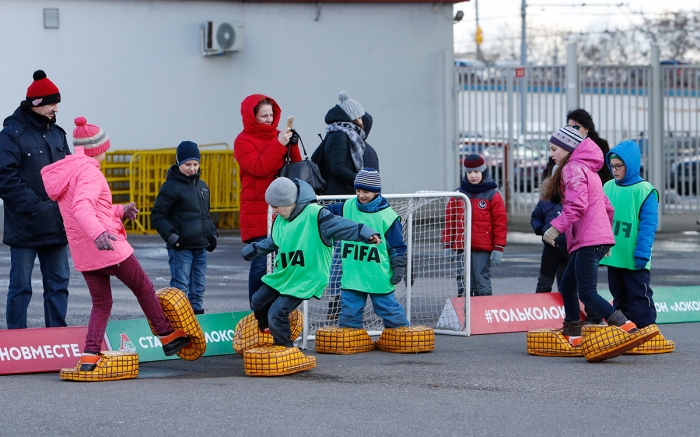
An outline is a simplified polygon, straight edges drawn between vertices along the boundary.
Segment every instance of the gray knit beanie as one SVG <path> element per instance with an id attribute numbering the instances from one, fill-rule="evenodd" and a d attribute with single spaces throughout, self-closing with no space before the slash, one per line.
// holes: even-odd
<path id="1" fill-rule="evenodd" d="M 297 192 L 297 187 L 295 183 L 286 177 L 279 177 L 272 182 L 266 191 L 265 195 L 265 199 L 268 204 L 273 207 L 281 207 L 290 206 L 296 203 L 298 195 Z"/>
<path id="2" fill-rule="evenodd" d="M 339 94 L 339 105 L 350 118 L 351 120 L 355 120 L 360 118 L 366 113 L 360 103 L 354 100 L 350 99 L 348 93 L 345 91 L 341 91 Z"/>

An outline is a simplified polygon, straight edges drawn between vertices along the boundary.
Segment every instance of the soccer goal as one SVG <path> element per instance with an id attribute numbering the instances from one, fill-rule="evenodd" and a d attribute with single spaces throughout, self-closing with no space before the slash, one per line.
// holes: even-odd
<path id="1" fill-rule="evenodd" d="M 398 301 L 403 305 L 411 325 L 422 325 L 434 328 L 437 334 L 469 335 L 470 250 L 460 252 L 444 248 L 443 237 L 451 241 L 462 237 L 466 248 L 471 247 L 471 206 L 467 197 L 459 192 L 418 192 L 411 194 L 388 194 L 384 196 L 400 217 L 407 246 L 407 265 L 405 280 L 397 285 L 395 293 Z M 338 321 L 340 290 L 340 262 L 332 262 L 330 283 L 321 299 L 312 299 L 303 303 L 304 328 L 301 347 L 306 348 L 308 340 L 314 340 L 316 329 L 327 326 L 337 326 Z M 379 335 L 383 327 L 382 320 L 373 312 L 371 302 L 368 298 L 364 316 L 364 326 L 371 335 Z M 319 196 L 318 201 L 321 205 L 340 202 L 356 196 Z M 446 226 L 446 209 L 449 205 L 460 213 L 452 219 L 450 226 Z M 457 298 L 460 288 L 466 290 L 463 298 Z M 454 219 L 461 220 L 461 226 L 454 226 Z M 461 229 L 462 235 L 456 235 L 456 229 Z M 340 251 L 337 244 L 335 251 Z"/>

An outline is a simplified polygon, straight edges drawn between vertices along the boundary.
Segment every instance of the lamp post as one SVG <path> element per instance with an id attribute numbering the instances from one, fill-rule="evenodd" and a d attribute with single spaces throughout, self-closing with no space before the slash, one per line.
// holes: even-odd
<path id="1" fill-rule="evenodd" d="M 520 62 L 522 67 L 525 68 L 527 64 L 527 53 L 526 30 L 526 6 L 527 8 L 526 0 L 522 0 L 521 11 L 521 51 Z M 527 69 L 524 77 L 520 78 L 520 133 L 523 137 L 526 132 L 526 103 L 525 99 L 526 95 L 526 91 Z"/>

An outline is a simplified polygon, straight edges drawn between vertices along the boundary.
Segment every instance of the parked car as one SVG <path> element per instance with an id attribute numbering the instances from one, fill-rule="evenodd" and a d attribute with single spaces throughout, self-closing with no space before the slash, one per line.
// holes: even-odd
<path id="1" fill-rule="evenodd" d="M 539 186 L 542 173 L 548 162 L 548 156 L 544 149 L 546 140 L 529 140 L 516 144 L 513 150 L 514 180 L 516 191 L 531 191 Z M 505 178 L 506 173 L 508 142 L 502 139 L 491 140 L 482 138 L 466 138 L 460 148 L 460 161 L 464 159 L 468 154 L 475 153 L 479 154 L 483 157 L 491 175 L 500 188 L 504 188 L 507 182 Z"/>
<path id="2" fill-rule="evenodd" d="M 700 155 L 692 157 L 685 158 L 672 164 L 669 178 L 671 187 L 676 189 L 677 193 L 681 195 L 694 194 L 692 195 L 698 194 L 698 168 L 700 165 Z"/>

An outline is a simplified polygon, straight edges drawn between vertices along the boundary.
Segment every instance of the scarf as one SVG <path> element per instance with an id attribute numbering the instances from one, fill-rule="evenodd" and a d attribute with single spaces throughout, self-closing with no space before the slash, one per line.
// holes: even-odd
<path id="1" fill-rule="evenodd" d="M 365 144 L 363 138 L 367 137 L 361 127 L 349 122 L 336 122 L 326 126 L 326 134 L 333 132 L 342 132 L 346 134 L 349 140 L 351 157 L 356 170 L 354 171 L 359 172 L 363 167 L 363 157 L 365 149 Z"/>

